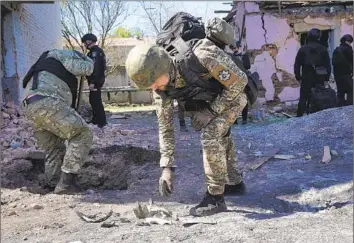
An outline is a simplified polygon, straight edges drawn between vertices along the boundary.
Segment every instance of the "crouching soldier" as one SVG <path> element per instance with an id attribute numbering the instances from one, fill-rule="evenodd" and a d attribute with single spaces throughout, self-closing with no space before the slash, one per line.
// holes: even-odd
<path id="1" fill-rule="evenodd" d="M 43 53 L 41 56 L 28 72 L 23 81 L 24 93 L 23 108 L 26 118 L 34 123 L 35 136 L 40 147 L 44 150 L 46 155 L 45 162 L 45 173 L 47 181 L 47 186 L 54 189 L 54 193 L 59 194 L 70 194 L 80 192 L 80 189 L 76 182 L 76 178 L 92 144 L 93 137 L 91 131 L 82 117 L 73 109 L 77 95 L 78 81 L 76 76 L 89 76 L 93 71 L 93 61 L 79 52 L 70 50 L 52 50 Z M 63 143 L 68 140 L 67 148 Z"/>

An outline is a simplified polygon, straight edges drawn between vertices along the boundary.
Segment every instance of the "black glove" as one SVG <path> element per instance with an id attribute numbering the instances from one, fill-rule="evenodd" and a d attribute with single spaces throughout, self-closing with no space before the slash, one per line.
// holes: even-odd
<path id="1" fill-rule="evenodd" d="M 210 107 L 206 107 L 201 110 L 196 112 L 195 112 L 191 118 L 191 122 L 193 127 L 194 128 L 198 131 L 202 130 L 201 129 L 206 127 L 210 122 L 216 118 L 217 114 L 213 111 L 212 111 Z"/>

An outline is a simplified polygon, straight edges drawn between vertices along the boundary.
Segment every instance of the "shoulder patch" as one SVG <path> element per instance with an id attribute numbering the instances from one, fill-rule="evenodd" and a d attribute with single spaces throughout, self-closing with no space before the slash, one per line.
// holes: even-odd
<path id="1" fill-rule="evenodd" d="M 219 77 L 220 81 L 226 81 L 230 79 L 230 75 L 231 76 L 229 71 L 227 70 L 221 70 L 223 71 L 219 71 Z"/>
<path id="2" fill-rule="evenodd" d="M 221 83 L 225 86 L 227 87 L 234 83 L 237 79 L 234 73 L 232 72 L 228 69 L 221 65 L 218 65 L 220 66 L 216 66 L 211 72 L 211 75 Z"/>
<path id="3" fill-rule="evenodd" d="M 93 58 L 97 56 L 97 53 L 96 52 L 92 52 L 91 55 Z"/>

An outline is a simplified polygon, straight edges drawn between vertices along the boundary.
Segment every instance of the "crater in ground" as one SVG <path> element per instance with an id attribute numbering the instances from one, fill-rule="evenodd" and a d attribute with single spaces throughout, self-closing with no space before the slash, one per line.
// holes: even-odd
<path id="1" fill-rule="evenodd" d="M 83 189 L 110 190 L 124 190 L 128 188 L 130 183 L 134 181 L 131 171 L 137 167 L 149 164 L 157 164 L 160 156 L 159 152 L 142 148 L 130 146 L 113 145 L 113 146 L 92 149 L 89 154 L 89 160 L 85 162 L 78 177 L 78 181 Z M 21 159 L 22 160 L 10 160 L 2 164 L 1 177 L 1 186 L 5 188 L 21 188 L 25 187 L 30 191 L 36 193 L 45 193 L 41 186 L 44 185 L 45 177 L 42 169 L 36 165 L 41 161 L 33 161 Z"/>

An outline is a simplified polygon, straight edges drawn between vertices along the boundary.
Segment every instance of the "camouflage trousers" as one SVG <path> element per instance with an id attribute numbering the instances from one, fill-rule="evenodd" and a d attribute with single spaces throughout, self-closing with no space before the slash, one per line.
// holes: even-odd
<path id="1" fill-rule="evenodd" d="M 41 149 L 45 151 L 46 155 L 45 164 L 45 173 L 49 185 L 54 186 L 58 183 L 60 177 L 61 171 L 67 173 L 78 174 L 80 169 L 83 165 L 84 159 L 87 155 L 92 145 L 93 136 L 89 128 L 86 123 L 80 115 L 66 103 L 60 100 L 48 97 L 32 103 L 25 107 L 23 107 L 26 118 L 33 122 L 35 132 L 34 134 Z M 64 143 L 65 141 L 68 141 L 67 148 Z"/>
<path id="2" fill-rule="evenodd" d="M 203 151 L 203 162 L 208 192 L 213 195 L 224 194 L 224 187 L 226 183 L 232 185 L 238 184 L 243 180 L 241 171 L 239 169 L 237 164 L 235 148 L 231 135 L 231 126 L 237 117 L 242 111 L 247 103 L 247 97 L 243 94 L 237 98 L 232 108 L 226 110 L 217 117 L 207 126 L 201 131 L 201 139 Z"/>

